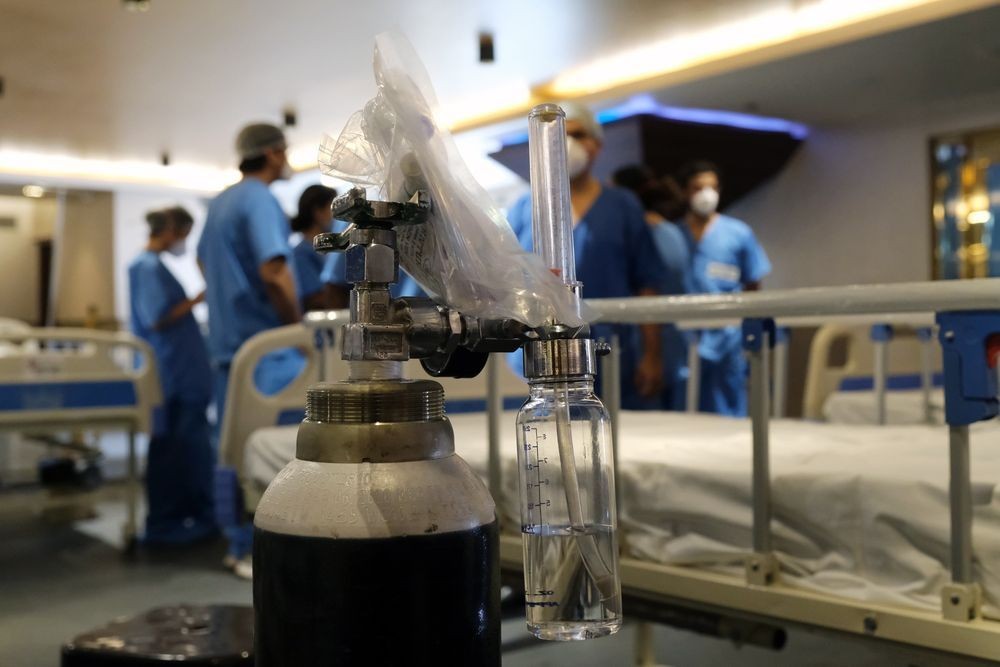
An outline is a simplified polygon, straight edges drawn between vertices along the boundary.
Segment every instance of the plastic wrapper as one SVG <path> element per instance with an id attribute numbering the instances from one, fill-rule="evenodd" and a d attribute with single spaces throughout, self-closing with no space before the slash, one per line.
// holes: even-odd
<path id="1" fill-rule="evenodd" d="M 374 68 L 378 94 L 350 119 L 338 138 L 327 137 L 321 146 L 319 162 L 324 173 L 367 188 L 376 188 L 381 199 L 405 201 L 419 188 L 429 192 L 433 209 L 427 224 L 397 228 L 401 265 L 437 300 L 464 313 L 483 318 L 512 318 L 533 327 L 553 321 L 574 326 L 584 323 L 573 295 L 544 265 L 541 258 L 523 250 L 501 211 L 471 174 L 451 135 L 436 118 L 437 101 L 427 73 L 409 42 L 397 33 L 383 33 L 376 37 Z"/>

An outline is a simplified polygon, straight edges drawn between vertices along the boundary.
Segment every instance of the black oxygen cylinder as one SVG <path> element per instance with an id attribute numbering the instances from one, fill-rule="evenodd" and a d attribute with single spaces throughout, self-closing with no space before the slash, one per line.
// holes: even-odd
<path id="1" fill-rule="evenodd" d="M 391 381 L 320 384 L 309 389 L 306 419 L 298 430 L 296 458 L 270 483 L 255 512 L 254 561 L 255 654 L 258 667 L 291 666 L 500 665 L 498 532 L 493 501 L 482 482 L 455 452 L 451 426 L 443 413 L 443 390 L 435 381 Z"/>

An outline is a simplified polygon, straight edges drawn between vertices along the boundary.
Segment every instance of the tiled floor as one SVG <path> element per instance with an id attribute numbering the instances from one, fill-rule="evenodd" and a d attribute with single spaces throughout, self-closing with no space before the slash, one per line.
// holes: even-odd
<path id="1" fill-rule="evenodd" d="M 31 498 L 22 494 L 0 494 L 0 667 L 54 667 L 59 664 L 59 647 L 65 640 L 118 616 L 137 613 L 154 606 L 184 602 L 251 604 L 251 586 L 220 568 L 223 544 L 215 543 L 184 551 L 141 553 L 134 560 L 125 560 L 113 544 L 119 539 L 123 507 L 114 498 L 113 486 L 97 506 L 99 518 L 74 525 L 44 524 L 31 510 Z M 852 640 L 834 642 L 828 637 L 790 629 L 787 647 L 779 652 L 752 647 L 737 648 L 728 642 L 657 626 L 654 633 L 657 662 L 678 667 L 710 665 L 746 665 L 757 667 L 840 665 L 939 665 L 964 664 L 890 651 L 888 647 Z M 554 644 L 531 641 L 527 648 L 505 653 L 504 667 L 600 667 L 634 665 L 635 624 L 629 624 L 616 636 L 591 642 Z M 526 644 L 522 620 L 504 622 L 504 643 Z"/>

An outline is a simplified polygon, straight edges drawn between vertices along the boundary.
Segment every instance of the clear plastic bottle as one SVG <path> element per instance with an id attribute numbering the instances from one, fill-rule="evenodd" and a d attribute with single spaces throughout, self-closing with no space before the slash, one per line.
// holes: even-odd
<path id="1" fill-rule="evenodd" d="M 518 414 L 517 426 L 527 625 L 530 632 L 539 639 L 560 640 L 590 639 L 614 633 L 622 626 L 613 463 L 610 445 L 611 430 L 608 412 L 594 393 L 593 377 L 585 375 L 556 380 L 531 380 L 529 398 Z"/>

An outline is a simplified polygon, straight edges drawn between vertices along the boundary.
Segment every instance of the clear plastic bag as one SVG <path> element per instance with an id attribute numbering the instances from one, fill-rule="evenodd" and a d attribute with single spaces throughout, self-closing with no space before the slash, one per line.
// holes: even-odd
<path id="1" fill-rule="evenodd" d="M 545 267 L 540 257 L 522 250 L 510 226 L 488 193 L 478 184 L 461 157 L 450 133 L 436 121 L 437 101 L 427 73 L 408 40 L 397 33 L 382 33 L 376 37 L 374 67 L 378 94 L 352 116 L 337 140 L 327 136 L 320 149 L 320 165 L 325 173 L 365 187 L 376 187 L 381 198 L 406 201 L 418 188 L 429 191 L 433 208 L 428 224 L 397 228 L 401 265 L 436 299 L 466 314 L 486 318 L 512 318 L 534 327 L 553 321 L 575 326 L 583 323 L 577 304 L 566 286 Z"/>

